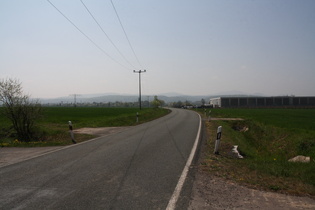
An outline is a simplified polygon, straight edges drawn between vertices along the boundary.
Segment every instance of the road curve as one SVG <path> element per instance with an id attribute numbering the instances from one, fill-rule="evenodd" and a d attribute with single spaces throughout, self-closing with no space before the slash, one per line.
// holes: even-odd
<path id="1" fill-rule="evenodd" d="M 199 118 L 197 114 L 191 111 L 178 109 L 173 109 L 170 114 L 161 118 L 126 130 L 117 134 L 101 137 L 85 143 L 79 144 L 45 155 L 32 159 L 0 168 L 0 209 L 165 209 L 170 199 L 189 156 L 195 140 L 199 126 Z"/>

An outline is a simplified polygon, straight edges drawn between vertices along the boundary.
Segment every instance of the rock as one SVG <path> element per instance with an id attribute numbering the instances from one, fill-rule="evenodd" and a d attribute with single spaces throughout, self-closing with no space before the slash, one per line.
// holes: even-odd
<path id="1" fill-rule="evenodd" d="M 247 132 L 249 129 L 249 127 L 241 125 L 236 125 L 232 126 L 233 129 L 240 132 Z"/>
<path id="2" fill-rule="evenodd" d="M 299 155 L 293 158 L 288 160 L 290 162 L 298 162 L 309 163 L 310 161 L 310 157 L 302 156 L 303 155 Z"/>
<path id="3" fill-rule="evenodd" d="M 232 157 L 240 159 L 241 159 L 245 158 L 239 153 L 238 149 L 238 145 L 234 145 L 232 150 L 231 153 Z"/>

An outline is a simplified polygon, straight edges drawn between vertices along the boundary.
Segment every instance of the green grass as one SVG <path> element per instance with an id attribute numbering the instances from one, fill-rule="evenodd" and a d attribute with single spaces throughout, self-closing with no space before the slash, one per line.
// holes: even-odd
<path id="1" fill-rule="evenodd" d="M 284 128 L 295 129 L 311 130 L 315 131 L 315 109 L 212 109 L 211 116 L 216 117 L 239 117 L 247 119 L 252 119 L 268 125 L 271 125 Z"/>
<path id="2" fill-rule="evenodd" d="M 17 140 L 14 136 L 12 129 L 10 129 L 10 122 L 2 116 L 0 116 L 0 146 L 39 146 L 62 145 L 72 144 L 70 139 L 69 141 L 69 134 L 68 121 L 72 121 L 73 127 L 75 129 L 86 127 L 110 127 L 131 126 L 149 121 L 160 117 L 170 112 L 166 109 L 145 108 L 141 110 L 134 108 L 112 108 L 70 107 L 44 107 L 43 112 L 43 117 L 38 121 L 37 125 L 40 138 L 28 143 L 24 143 Z M 76 138 L 77 142 L 81 142 L 94 137 L 94 136 L 83 134 L 76 134 Z M 136 122 L 136 113 L 139 112 L 139 123 Z"/>
<path id="3" fill-rule="evenodd" d="M 97 108 L 79 107 L 75 108 L 59 107 L 55 107 L 51 108 L 44 108 L 44 117 L 40 123 L 47 124 L 57 124 L 61 125 L 64 124 L 68 125 L 68 121 L 72 121 L 73 125 L 77 128 L 86 127 L 98 127 L 121 126 L 130 126 L 136 124 L 136 113 L 139 112 L 139 119 L 140 123 L 142 123 L 154 119 L 159 116 L 169 112 L 164 109 L 149 109 L 147 108 L 140 110 L 136 108 Z"/>
<path id="4" fill-rule="evenodd" d="M 255 186 L 270 190 L 284 192 L 290 192 L 296 194 L 306 194 L 315 195 L 315 113 L 315 109 L 213 109 L 211 113 L 211 117 L 241 117 L 245 121 L 214 121 L 207 123 L 208 129 L 212 136 L 208 143 L 208 156 L 205 161 L 209 170 L 216 168 L 216 172 L 222 176 L 229 178 Z M 221 151 L 219 156 L 212 155 L 216 129 L 219 125 L 223 126 L 221 145 Z M 231 149 L 232 145 L 238 145 L 242 155 L 246 158 L 242 160 L 230 158 L 229 153 Z M 289 159 L 298 155 L 311 156 L 311 163 L 296 163 L 288 162 Z M 245 127 L 250 129 L 246 132 L 239 131 Z M 212 160 L 216 157 L 216 161 Z M 213 165 L 216 167 L 209 167 Z"/>

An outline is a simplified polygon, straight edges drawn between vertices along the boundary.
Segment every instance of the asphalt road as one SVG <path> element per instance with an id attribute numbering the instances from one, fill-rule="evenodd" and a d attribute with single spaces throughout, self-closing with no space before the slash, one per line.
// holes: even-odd
<path id="1" fill-rule="evenodd" d="M 171 197 L 188 158 L 197 135 L 199 124 L 199 118 L 197 114 L 191 111 L 174 109 L 171 114 L 148 123 L 133 127 L 119 133 L 99 138 L 85 143 L 74 145 L 58 151 L 32 159 L 0 168 L 0 209 L 165 209 Z"/>

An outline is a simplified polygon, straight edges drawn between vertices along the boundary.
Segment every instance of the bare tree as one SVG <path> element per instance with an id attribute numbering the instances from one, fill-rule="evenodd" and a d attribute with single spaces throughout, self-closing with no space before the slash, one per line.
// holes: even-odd
<path id="1" fill-rule="evenodd" d="M 22 86 L 20 82 L 15 79 L 2 79 L 0 82 L 0 100 L 4 108 L 2 114 L 10 120 L 12 124 L 12 126 L 16 133 L 17 137 L 20 141 L 24 141 L 27 142 L 36 139 L 32 139 L 36 137 L 35 124 L 36 120 L 41 116 L 42 109 L 40 104 L 36 101 L 31 101 L 29 96 L 24 94 L 22 90 Z"/>

